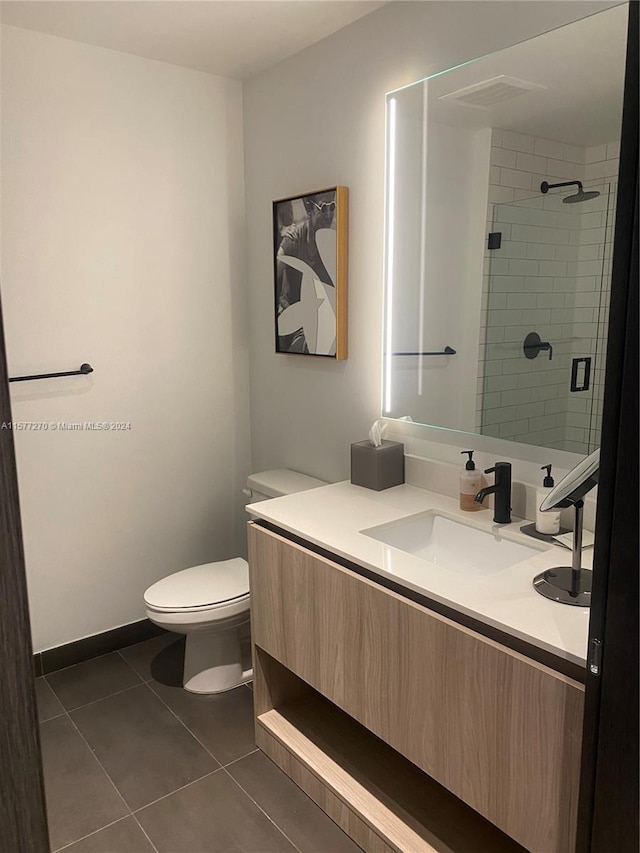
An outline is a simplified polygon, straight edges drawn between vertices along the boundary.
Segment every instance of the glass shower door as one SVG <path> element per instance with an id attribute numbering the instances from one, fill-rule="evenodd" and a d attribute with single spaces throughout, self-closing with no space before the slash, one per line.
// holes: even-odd
<path id="1" fill-rule="evenodd" d="M 512 202 L 493 205 L 493 241 L 500 247 L 488 250 L 488 273 L 484 278 L 481 344 L 483 373 L 477 427 L 482 434 L 585 454 L 599 446 L 609 301 L 614 199 L 609 182 L 588 187 L 600 191 L 597 198 L 574 204 L 563 204 L 564 194 L 537 195 Z"/>

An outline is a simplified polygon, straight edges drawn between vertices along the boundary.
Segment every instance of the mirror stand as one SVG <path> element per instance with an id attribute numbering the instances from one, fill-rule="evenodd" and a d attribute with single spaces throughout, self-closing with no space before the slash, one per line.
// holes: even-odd
<path id="1" fill-rule="evenodd" d="M 582 567 L 583 500 L 572 502 L 575 510 L 572 567 L 558 567 L 547 570 L 534 578 L 533 585 L 537 592 L 546 597 L 557 602 L 577 606 L 590 606 L 592 577 L 592 571 Z"/>

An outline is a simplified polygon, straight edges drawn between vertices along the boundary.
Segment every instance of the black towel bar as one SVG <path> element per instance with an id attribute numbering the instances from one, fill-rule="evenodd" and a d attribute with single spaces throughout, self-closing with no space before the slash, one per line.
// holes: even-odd
<path id="1" fill-rule="evenodd" d="M 394 352 L 393 355 L 396 356 L 431 356 L 454 355 L 456 354 L 456 350 L 446 345 L 443 351 L 433 352 Z"/>
<path id="2" fill-rule="evenodd" d="M 62 372 L 32 375 L 22 376 L 9 378 L 9 382 L 25 381 L 65 376 L 80 375 L 85 375 L 94 371 L 89 363 L 83 363 L 79 370 Z"/>

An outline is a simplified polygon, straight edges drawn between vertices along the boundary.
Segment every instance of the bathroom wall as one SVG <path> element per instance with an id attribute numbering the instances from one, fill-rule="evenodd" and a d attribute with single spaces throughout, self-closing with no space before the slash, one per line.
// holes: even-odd
<path id="1" fill-rule="evenodd" d="M 606 3 L 560 2 L 482 2 L 398 2 L 389 4 L 249 81 L 244 89 L 245 152 L 250 306 L 252 447 L 255 468 L 286 465 L 328 480 L 345 479 L 349 473 L 349 444 L 364 437 L 371 422 L 381 411 L 382 306 L 385 133 L 385 93 L 471 58 L 491 52 L 610 6 Z M 273 297 L 271 244 L 271 201 L 277 198 L 339 183 L 350 186 L 349 273 L 349 360 L 342 362 L 273 353 Z"/>
<path id="2" fill-rule="evenodd" d="M 7 26 L 2 31 L 2 295 L 10 374 L 16 375 L 72 369 L 87 360 L 96 369 L 92 375 L 11 385 L 14 421 L 51 424 L 130 423 L 130 429 L 118 431 L 53 429 L 16 432 L 16 449 L 35 651 L 144 618 L 143 592 L 149 584 L 176 569 L 237 554 L 245 538 L 241 488 L 250 464 L 248 426 L 248 337 L 245 300 L 241 86 L 238 82 Z"/>

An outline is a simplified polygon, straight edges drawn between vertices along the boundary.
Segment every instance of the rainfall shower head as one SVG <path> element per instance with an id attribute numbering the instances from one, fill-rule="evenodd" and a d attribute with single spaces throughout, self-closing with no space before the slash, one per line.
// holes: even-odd
<path id="1" fill-rule="evenodd" d="M 541 183 L 540 189 L 543 194 L 547 193 L 549 189 L 567 186 L 578 186 L 578 191 L 574 194 L 566 197 L 562 199 L 563 203 L 577 203 L 586 201 L 598 197 L 601 193 L 595 190 L 589 191 L 584 191 L 582 183 L 578 180 L 551 184 L 545 181 Z"/>

